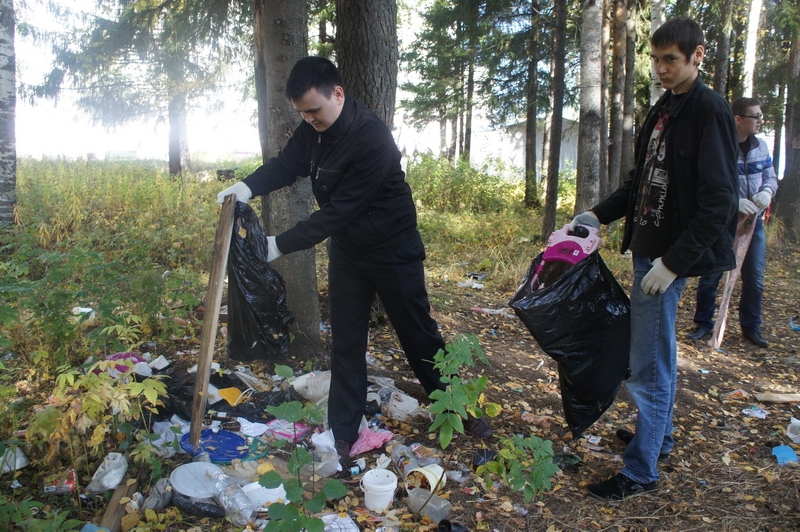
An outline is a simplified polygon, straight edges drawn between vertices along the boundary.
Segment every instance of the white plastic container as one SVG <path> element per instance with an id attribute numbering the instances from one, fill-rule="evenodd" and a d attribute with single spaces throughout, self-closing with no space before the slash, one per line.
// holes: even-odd
<path id="1" fill-rule="evenodd" d="M 446 479 L 443 468 L 439 465 L 435 464 L 428 464 L 430 465 L 417 467 L 408 472 L 405 479 L 407 489 L 412 489 L 417 487 L 427 489 L 435 493 L 445 486 Z"/>
<path id="2" fill-rule="evenodd" d="M 392 472 L 386 469 L 373 469 L 363 474 L 360 484 L 364 494 L 364 504 L 367 509 L 374 512 L 382 512 L 389 509 L 393 501 L 398 481 L 397 476 Z"/>

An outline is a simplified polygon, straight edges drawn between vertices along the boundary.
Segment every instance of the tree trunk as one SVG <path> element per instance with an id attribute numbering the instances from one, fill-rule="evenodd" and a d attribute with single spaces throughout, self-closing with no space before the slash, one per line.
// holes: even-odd
<path id="1" fill-rule="evenodd" d="M 800 237 L 800 26 L 795 31 L 789 57 L 787 91 L 786 128 L 786 147 L 785 154 L 786 160 L 784 176 L 776 203 L 776 216 L 782 221 L 788 237 L 796 242 Z M 800 9 L 800 0 L 796 0 L 796 5 Z"/>
<path id="2" fill-rule="evenodd" d="M 472 130 L 474 86 L 475 85 L 474 74 L 475 67 L 474 60 L 470 57 L 467 76 L 467 91 L 465 105 L 464 134 L 463 151 L 461 157 L 468 161 L 470 160 Z"/>
<path id="3" fill-rule="evenodd" d="M 724 98 L 726 97 L 726 85 L 730 52 L 732 25 L 733 0 L 725 0 L 720 5 L 719 30 L 717 38 L 717 51 L 716 55 L 713 85 L 713 90 L 719 94 Z"/>
<path id="4" fill-rule="evenodd" d="M 627 9 L 625 71 L 624 103 L 620 168 L 620 174 L 618 178 L 618 185 L 622 184 L 627 178 L 628 172 L 635 166 L 634 155 L 634 122 L 636 105 L 635 100 L 635 68 L 636 46 L 636 24 L 638 0 L 628 0 Z"/>
<path id="5" fill-rule="evenodd" d="M 747 32 L 745 49 L 744 68 L 745 77 L 744 82 L 743 97 L 752 97 L 753 81 L 757 51 L 758 31 L 762 2 L 761 0 L 749 0 Z M 776 136 L 780 136 L 780 132 L 776 131 Z"/>
<path id="6" fill-rule="evenodd" d="M 603 0 L 601 10 L 602 32 L 600 53 L 601 69 L 600 95 L 601 95 L 599 112 L 600 122 L 599 132 L 600 138 L 598 188 L 598 197 L 603 198 L 611 192 L 608 174 L 608 155 L 609 139 L 608 135 L 609 79 L 609 51 L 611 35 L 611 17 L 604 14 L 611 12 L 611 0 Z"/>
<path id="7" fill-rule="evenodd" d="M 183 66 L 184 58 L 175 56 L 168 60 L 167 70 L 168 82 L 168 115 L 169 131 L 168 154 L 168 163 L 170 175 L 179 175 L 185 166 L 189 170 L 188 156 L 186 94 L 181 88 L 185 83 Z"/>
<path id="8" fill-rule="evenodd" d="M 530 33 L 528 37 L 528 58 L 526 104 L 525 171 L 525 185 L 524 206 L 530 208 L 540 207 L 536 166 L 537 159 L 536 154 L 537 105 L 538 79 L 539 31 L 539 0 L 531 0 L 531 6 Z"/>
<path id="9" fill-rule="evenodd" d="M 775 121 L 773 129 L 775 137 L 773 147 L 773 166 L 777 174 L 780 167 L 781 158 L 783 150 L 782 145 L 782 134 L 784 127 L 784 119 L 786 87 L 785 83 L 780 83 L 779 86 L 778 97 L 776 101 L 780 107 L 779 111 L 775 115 Z"/>
<path id="10" fill-rule="evenodd" d="M 542 223 L 542 239 L 546 241 L 555 228 L 555 224 L 559 175 L 560 148 L 562 127 L 563 123 L 562 118 L 565 87 L 564 88 L 566 52 L 566 0 L 554 0 L 554 11 L 555 24 L 554 33 L 554 51 L 552 83 L 553 87 L 552 119 L 551 123 L 545 210 Z"/>
<path id="11" fill-rule="evenodd" d="M 15 18 L 13 0 L 0 0 L 0 228 L 14 224 L 14 211 L 16 200 L 16 147 L 15 124 L 16 90 L 15 70 L 16 66 L 14 42 L 15 30 Z"/>
<path id="12" fill-rule="evenodd" d="M 394 116 L 398 61 L 397 18 L 397 7 L 396 0 L 336 0 L 337 24 L 336 46 L 338 63 L 346 85 L 347 93 L 366 104 L 392 129 Z"/>
<path id="13" fill-rule="evenodd" d="M 614 38 L 612 60 L 613 74 L 610 95 L 610 143 L 608 153 L 608 176 L 609 190 L 605 191 L 604 197 L 615 189 L 620 181 L 623 143 L 624 104 L 626 75 L 626 59 L 625 55 L 627 48 L 627 0 L 614 0 Z"/>
<path id="14" fill-rule="evenodd" d="M 574 210 L 575 214 L 586 211 L 597 203 L 599 196 L 601 135 L 602 118 L 601 114 L 601 87 L 602 63 L 600 58 L 602 37 L 602 0 L 585 0 L 583 4 L 581 30 L 581 50 L 580 54 L 581 74 L 579 99 L 580 103 L 580 114 L 576 195 Z"/>
<path id="15" fill-rule="evenodd" d="M 651 21 L 650 36 L 665 22 L 665 17 L 664 13 L 665 9 L 665 0 L 651 0 Z M 650 105 L 652 107 L 663 93 L 663 89 L 652 63 L 650 68 L 651 76 Z"/>
<path id="16" fill-rule="evenodd" d="M 276 155 L 285 144 L 298 124 L 299 118 L 295 109 L 283 96 L 283 87 L 294 64 L 307 54 L 307 21 L 304 3 L 275 0 L 254 0 L 254 31 L 257 71 L 263 72 L 263 78 L 255 84 L 258 91 L 260 86 L 265 92 L 256 96 L 260 99 L 259 112 L 264 109 L 265 115 L 259 114 L 259 135 L 264 151 L 261 155 L 265 160 Z M 289 309 L 296 319 L 290 331 L 293 337 L 288 354 L 304 361 L 318 354 L 322 347 L 319 334 L 320 310 L 316 273 L 315 252 L 313 248 L 281 257 L 272 262 L 285 279 Z M 281 233 L 308 217 L 314 211 L 310 179 L 302 177 L 294 185 L 274 192 L 262 199 L 262 208 L 265 230 L 270 235 Z"/>

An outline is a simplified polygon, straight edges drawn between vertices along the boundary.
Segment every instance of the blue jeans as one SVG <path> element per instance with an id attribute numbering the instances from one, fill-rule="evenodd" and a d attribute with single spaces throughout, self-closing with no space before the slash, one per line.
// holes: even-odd
<path id="1" fill-rule="evenodd" d="M 633 255 L 634 279 L 631 295 L 631 331 L 630 362 L 631 376 L 626 382 L 628 392 L 638 411 L 634 439 L 627 445 L 624 455 L 624 466 L 621 472 L 630 479 L 643 484 L 659 480 L 657 460 L 659 453 L 671 451 L 674 442 L 672 436 L 672 418 L 676 392 L 677 358 L 675 327 L 677 307 L 687 278 L 677 278 L 662 295 L 646 295 L 641 288 L 642 279 L 652 266 L 651 260 L 641 256 Z"/>
<path id="2" fill-rule="evenodd" d="M 765 265 L 765 242 L 763 220 L 760 215 L 756 220 L 753 234 L 741 269 L 742 289 L 739 305 L 739 318 L 741 329 L 745 331 L 760 331 L 763 290 L 763 280 Z M 698 282 L 695 314 L 693 320 L 698 325 L 713 329 L 715 306 L 718 286 L 723 274 L 719 273 L 706 276 L 701 276 Z"/>

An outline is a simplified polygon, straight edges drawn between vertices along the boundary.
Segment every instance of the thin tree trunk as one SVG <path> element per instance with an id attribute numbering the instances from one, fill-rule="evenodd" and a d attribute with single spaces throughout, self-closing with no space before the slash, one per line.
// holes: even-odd
<path id="1" fill-rule="evenodd" d="M 170 59 L 167 66 L 168 88 L 168 116 L 169 130 L 168 153 L 168 164 L 170 175 L 180 175 L 185 165 L 189 169 L 187 164 L 188 152 L 186 117 L 186 94 L 181 88 L 185 83 L 183 66 L 183 58 L 175 56 Z"/>
<path id="2" fill-rule="evenodd" d="M 651 0 L 651 21 L 650 36 L 665 22 L 665 17 L 664 13 L 665 9 L 665 0 Z M 650 67 L 651 75 L 650 106 L 654 105 L 663 92 L 662 86 L 653 66 Z"/>
<path id="3" fill-rule="evenodd" d="M 611 35 L 611 18 L 605 14 L 610 13 L 612 0 L 603 0 L 601 15 L 602 25 L 600 56 L 601 63 L 600 94 L 600 115 L 599 138 L 600 142 L 599 157 L 598 197 L 603 198 L 611 193 L 608 171 L 609 125 L 608 117 L 609 79 L 609 50 Z"/>
<path id="4" fill-rule="evenodd" d="M 537 117 L 538 69 L 538 58 L 539 50 L 538 39 L 539 17 L 540 17 L 538 0 L 531 0 L 531 25 L 528 43 L 528 62 L 526 104 L 525 170 L 525 188 L 524 205 L 529 208 L 534 208 L 540 205 L 536 167 L 536 139 Z"/>
<path id="5" fill-rule="evenodd" d="M 636 24 L 638 0 L 627 0 L 627 19 L 625 69 L 624 106 L 620 166 L 620 174 L 618 178 L 618 185 L 622 184 L 627 178 L 627 173 L 635 166 L 634 155 L 634 138 L 635 98 L 635 68 L 636 46 Z"/>
<path id="6" fill-rule="evenodd" d="M 800 27 L 797 27 L 793 36 L 793 41 L 789 57 L 788 69 L 786 122 L 787 132 L 785 156 L 786 160 L 784 176 L 776 203 L 776 216 L 782 221 L 787 234 L 794 242 L 800 239 Z M 800 0 L 796 0 L 796 6 L 800 10 Z"/>
<path id="7" fill-rule="evenodd" d="M 786 95 L 786 85 L 782 83 L 779 85 L 779 89 L 777 101 L 780 106 L 780 110 L 776 114 L 774 128 L 773 128 L 775 137 L 773 147 L 773 165 L 776 172 L 777 173 L 780 167 L 781 158 L 783 149 L 782 144 L 782 136 L 784 125 L 785 97 Z"/>
<path id="8" fill-rule="evenodd" d="M 471 58 L 468 65 L 467 90 L 465 106 L 464 137 L 462 157 L 469 162 L 471 149 L 472 122 L 474 102 L 473 103 L 474 87 L 475 82 L 474 79 L 474 60 Z"/>
<path id="9" fill-rule="evenodd" d="M 338 63 L 347 88 L 348 93 L 368 106 L 392 129 L 394 116 L 398 61 L 397 20 L 397 7 L 396 0 L 336 0 L 337 24 L 336 46 Z M 304 6 L 305 2 L 299 2 Z"/>
<path id="10" fill-rule="evenodd" d="M 719 30 L 717 38 L 717 51 L 715 63 L 713 86 L 713 90 L 719 94 L 724 98 L 726 95 L 726 85 L 730 52 L 732 25 L 733 0 L 726 0 L 720 4 L 721 11 L 719 19 Z"/>
<path id="11" fill-rule="evenodd" d="M 745 49 L 744 70 L 745 75 L 743 97 L 752 97 L 753 81 L 753 75 L 755 68 L 757 42 L 762 2 L 761 0 L 749 0 L 748 17 L 747 32 Z"/>
<path id="12" fill-rule="evenodd" d="M 608 177 L 609 189 L 614 189 L 620 181 L 623 143 L 624 106 L 626 75 L 627 26 L 627 0 L 615 0 L 614 7 L 614 39 L 612 59 L 613 73 L 610 95 L 610 130 L 609 134 L 610 140 L 608 162 Z M 612 190 L 606 190 L 602 197 L 606 196 Z"/>
<path id="13" fill-rule="evenodd" d="M 14 212 L 16 201 L 16 146 L 15 123 L 16 93 L 16 80 L 15 73 L 16 66 L 14 42 L 15 32 L 15 18 L 13 0 L 0 0 L 0 227 L 6 227 L 12 225 L 15 220 Z"/>
<path id="14" fill-rule="evenodd" d="M 580 63 L 581 67 L 580 94 L 580 115 L 577 172 L 576 199 L 574 209 L 575 215 L 585 211 L 597 204 L 599 193 L 601 136 L 600 132 L 603 121 L 601 115 L 601 77 L 602 7 L 602 0 L 584 0 L 582 12 L 581 34 L 582 38 Z"/>
<path id="15" fill-rule="evenodd" d="M 307 24 L 305 7 L 302 3 L 286 2 L 279 0 L 254 0 L 254 16 L 257 64 L 262 61 L 265 79 L 255 85 L 266 89 L 266 94 L 257 94 L 265 100 L 258 108 L 266 110 L 266 116 L 259 116 L 259 121 L 263 121 L 258 133 L 267 132 L 261 140 L 267 150 L 261 154 L 264 159 L 275 156 L 288 140 L 299 121 L 296 109 L 283 97 L 283 88 L 293 64 L 307 54 Z M 291 330 L 293 338 L 289 351 L 290 355 L 305 360 L 317 355 L 322 349 L 319 332 L 320 310 L 316 273 L 315 252 L 313 248 L 281 257 L 272 262 L 285 279 L 289 309 L 296 318 Z M 262 200 L 264 225 L 268 235 L 274 235 L 287 230 L 313 213 L 313 201 L 310 179 L 302 177 L 293 185 L 274 192 Z"/>
<path id="16" fill-rule="evenodd" d="M 554 0 L 554 15 L 555 19 L 553 73 L 552 77 L 553 89 L 552 122 L 550 134 L 550 145 L 547 176 L 547 186 L 545 208 L 542 224 L 541 238 L 546 241 L 555 228 L 555 224 L 559 175 L 560 147 L 563 111 L 566 47 L 566 0 Z"/>

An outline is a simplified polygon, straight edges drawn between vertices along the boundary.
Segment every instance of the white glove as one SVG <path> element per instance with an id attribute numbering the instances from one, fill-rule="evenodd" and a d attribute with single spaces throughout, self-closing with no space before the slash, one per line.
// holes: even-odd
<path id="1" fill-rule="evenodd" d="M 252 192 L 246 184 L 240 181 L 217 194 L 217 202 L 221 205 L 224 201 L 225 197 L 231 194 L 236 194 L 236 200 L 245 203 L 252 198 Z"/>
<path id="2" fill-rule="evenodd" d="M 586 225 L 592 227 L 596 229 L 600 229 L 600 224 L 599 220 L 595 214 L 591 210 L 580 214 L 574 217 L 570 223 L 569 228 L 570 231 L 573 231 L 577 225 Z"/>
<path id="3" fill-rule="evenodd" d="M 642 280 L 641 287 L 644 293 L 652 295 L 663 294 L 672 282 L 676 279 L 677 275 L 664 266 L 660 257 L 652 260 L 652 267 Z"/>
<path id="4" fill-rule="evenodd" d="M 270 262 L 278 258 L 283 255 L 279 249 L 276 243 L 276 236 L 267 236 L 268 248 L 268 254 L 267 261 Z"/>
<path id="5" fill-rule="evenodd" d="M 755 203 L 745 198 L 740 198 L 739 203 L 739 212 L 746 215 L 756 214 L 759 210 Z"/>
<path id="6" fill-rule="evenodd" d="M 772 195 L 770 191 L 765 189 L 757 193 L 752 197 L 752 201 L 758 208 L 760 210 L 766 209 L 769 205 L 772 199 Z"/>

